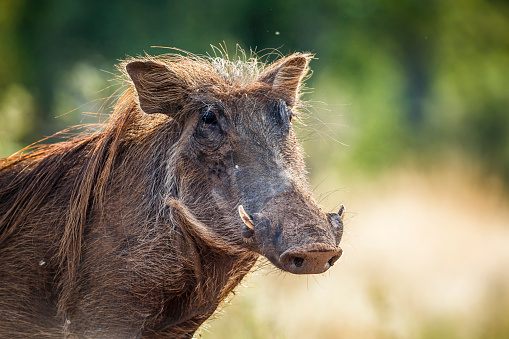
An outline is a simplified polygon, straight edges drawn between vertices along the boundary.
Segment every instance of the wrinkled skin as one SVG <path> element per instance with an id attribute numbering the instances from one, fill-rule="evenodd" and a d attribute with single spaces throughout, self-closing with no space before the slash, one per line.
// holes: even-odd
<path id="1" fill-rule="evenodd" d="M 200 111 L 194 133 L 197 147 L 196 166 L 201 167 L 203 172 L 211 173 L 206 182 L 198 186 L 210 185 L 212 200 L 217 209 L 235 210 L 234 202 L 242 205 L 254 222 L 254 234 L 244 234 L 245 242 L 248 248 L 265 256 L 278 268 L 294 273 L 323 273 L 342 255 L 338 246 L 342 233 L 342 223 L 340 218 L 327 215 L 317 206 L 309 193 L 306 181 L 304 164 L 300 150 L 291 126 L 292 113 L 283 100 L 275 98 L 267 102 L 259 103 L 254 99 L 242 94 L 241 98 L 236 97 L 207 106 Z M 215 118 L 214 123 L 207 123 L 203 117 L 214 114 Z M 244 112 L 252 112 L 248 116 Z"/>

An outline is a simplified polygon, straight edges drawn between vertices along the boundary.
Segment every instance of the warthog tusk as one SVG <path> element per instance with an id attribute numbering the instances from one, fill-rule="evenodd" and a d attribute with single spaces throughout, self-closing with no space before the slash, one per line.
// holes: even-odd
<path id="1" fill-rule="evenodd" d="M 341 203 L 340 208 L 338 212 L 339 217 L 340 216 L 342 221 L 344 220 L 345 208 L 346 207 L 342 204 Z"/>
<path id="2" fill-rule="evenodd" d="M 242 205 L 239 205 L 238 210 L 240 216 L 245 225 L 250 229 L 254 231 L 255 227 L 254 228 L 254 223 L 244 209 Z"/>

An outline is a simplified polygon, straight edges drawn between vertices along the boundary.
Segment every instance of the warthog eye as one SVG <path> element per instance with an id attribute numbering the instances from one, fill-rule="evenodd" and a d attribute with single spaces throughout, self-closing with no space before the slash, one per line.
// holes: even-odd
<path id="1" fill-rule="evenodd" d="M 221 128 L 220 120 L 222 116 L 222 111 L 220 107 L 214 106 L 206 106 L 200 111 L 199 116 L 200 120 L 198 122 L 195 130 L 195 134 L 196 140 L 199 144 L 203 146 L 208 150 L 214 149 L 220 146 L 222 140 L 225 134 Z"/>
<path id="2" fill-rule="evenodd" d="M 272 115 L 275 120 L 280 126 L 284 126 L 287 131 L 290 127 L 290 123 L 292 122 L 294 114 L 291 110 L 286 104 L 284 100 L 280 100 L 276 102 L 275 102 L 273 107 L 272 110 Z"/>
<path id="3" fill-rule="evenodd" d="M 202 121 L 207 124 L 211 124 L 216 125 L 218 122 L 216 116 L 212 110 L 210 109 L 205 109 L 202 114 L 201 117 Z"/>

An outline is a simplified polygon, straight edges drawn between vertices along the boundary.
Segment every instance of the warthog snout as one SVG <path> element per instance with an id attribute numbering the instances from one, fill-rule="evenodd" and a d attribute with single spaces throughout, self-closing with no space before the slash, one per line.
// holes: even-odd
<path id="1" fill-rule="evenodd" d="M 284 270 L 296 274 L 317 274 L 325 272 L 339 259 L 342 253 L 342 249 L 338 247 L 331 247 L 319 244 L 312 244 L 312 245 L 301 247 L 288 249 L 280 256 L 279 260 Z"/>
<path id="2" fill-rule="evenodd" d="M 339 246 L 342 237 L 343 227 L 344 206 L 342 204 L 338 213 L 324 213 L 312 204 L 287 204 L 284 212 L 280 210 L 280 203 L 284 201 L 298 201 L 298 199 L 289 199 L 288 193 L 273 198 L 259 213 L 248 214 L 242 205 L 238 205 L 238 213 L 243 223 L 241 234 L 254 248 L 258 252 L 266 257 L 277 267 L 285 271 L 296 274 L 319 274 L 328 270 L 342 256 L 342 250 Z"/>

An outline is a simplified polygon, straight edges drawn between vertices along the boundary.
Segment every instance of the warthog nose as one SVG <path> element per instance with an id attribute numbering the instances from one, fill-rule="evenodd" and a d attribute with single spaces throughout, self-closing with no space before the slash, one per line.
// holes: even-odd
<path id="1" fill-rule="evenodd" d="M 326 271 L 340 258 L 342 251 L 340 247 L 334 248 L 319 244 L 295 248 L 291 248 L 280 255 L 280 262 L 283 269 L 291 273 L 298 274 L 318 274 Z"/>

